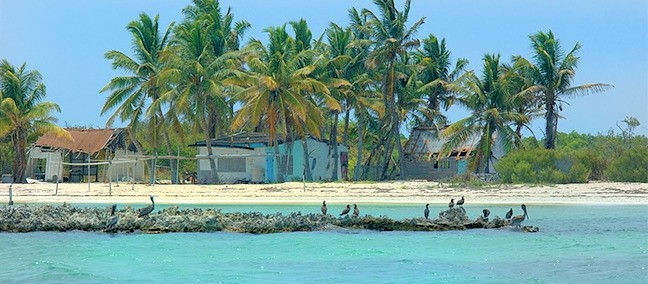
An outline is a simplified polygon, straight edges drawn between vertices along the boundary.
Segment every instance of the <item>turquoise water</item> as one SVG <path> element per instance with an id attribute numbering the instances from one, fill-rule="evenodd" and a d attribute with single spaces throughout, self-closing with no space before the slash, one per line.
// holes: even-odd
<path id="1" fill-rule="evenodd" d="M 155 235 L 135 234 L 112 234 L 85 232 L 42 232 L 19 234 L 0 233 L 0 283 L 88 283 L 143 282 L 181 283 L 190 282 L 261 283 L 299 283 L 321 281 L 328 283 L 372 282 L 387 283 L 427 283 L 440 282 L 463 283 L 526 283 L 530 282 L 551 283 L 646 283 L 648 279 L 648 206 L 537 206 L 529 205 L 529 218 L 524 224 L 540 227 L 540 233 L 519 233 L 509 229 L 438 232 L 381 232 L 352 230 L 258 235 L 219 232 L 215 233 L 179 233 Z M 258 211 L 265 213 L 300 211 L 304 213 L 319 212 L 319 205 L 219 205 L 198 207 L 218 207 L 225 212 L 242 211 Z M 421 216 L 422 206 L 360 205 L 361 214 L 384 215 L 398 219 Z M 489 206 L 492 214 L 502 216 L 512 206 Z M 467 205 L 466 210 L 473 218 L 481 213 L 482 206 Z M 342 211 L 342 204 L 329 205 L 329 212 Z M 444 208 L 431 206 L 432 216 Z M 516 215 L 521 212 L 516 205 Z"/>

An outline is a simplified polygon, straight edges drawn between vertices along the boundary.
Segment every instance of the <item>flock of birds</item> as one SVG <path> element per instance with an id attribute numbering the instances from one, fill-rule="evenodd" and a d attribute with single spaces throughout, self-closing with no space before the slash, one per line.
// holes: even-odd
<path id="1" fill-rule="evenodd" d="M 520 227 L 522 222 L 526 219 L 528 219 L 527 209 L 525 204 L 521 204 L 521 208 L 524 213 L 513 217 L 513 207 L 506 213 L 505 218 L 509 221 L 509 225 L 512 226 Z M 106 230 L 114 229 L 119 220 L 119 216 L 115 215 L 115 212 L 117 205 L 113 204 L 111 208 L 111 214 L 106 224 Z M 142 218 L 147 216 L 154 210 L 155 206 L 154 196 L 150 195 L 151 204 L 138 210 L 138 217 Z M 465 202 L 463 195 L 455 204 L 455 199 L 451 199 L 448 205 L 449 208 L 453 208 L 455 205 L 459 206 L 463 206 Z M 352 209 L 348 203 L 339 216 L 348 216 Z M 353 204 L 353 210 L 352 217 L 358 217 L 360 213 L 357 204 Z M 327 215 L 328 209 L 326 202 L 324 200 L 321 207 L 321 211 L 323 215 Z M 425 204 L 424 217 L 428 220 L 430 211 L 429 206 L 431 204 Z M 490 216 L 490 209 L 483 209 L 483 218 L 486 219 Z"/>

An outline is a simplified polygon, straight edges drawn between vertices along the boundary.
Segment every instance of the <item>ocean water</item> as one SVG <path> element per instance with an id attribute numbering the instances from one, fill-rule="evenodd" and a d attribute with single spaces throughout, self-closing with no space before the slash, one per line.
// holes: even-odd
<path id="1" fill-rule="evenodd" d="M 540 227 L 539 233 L 522 233 L 509 229 L 483 229 L 441 232 L 384 232 L 349 230 L 258 235 L 221 232 L 210 233 L 132 234 L 112 234 L 88 232 L 70 232 L 0 233 L 0 283 L 122 283 L 126 282 L 189 283 L 300 283 L 320 282 L 331 283 L 517 283 L 648 283 L 648 205 L 549 206 L 528 205 L 530 219 L 523 224 Z M 311 205 L 232 205 L 194 206 L 220 208 L 225 212 L 241 212 L 258 211 L 263 213 L 288 212 L 319 213 L 319 204 Z M 423 207 L 407 205 L 360 205 L 361 214 L 384 215 L 397 219 L 422 216 Z M 519 214 L 519 206 L 491 206 L 491 217 L 502 216 L 511 207 Z M 472 219 L 479 215 L 484 206 L 467 204 L 465 208 Z M 342 211 L 343 204 L 329 204 L 329 213 Z M 440 205 L 431 207 L 432 216 L 445 208 Z"/>

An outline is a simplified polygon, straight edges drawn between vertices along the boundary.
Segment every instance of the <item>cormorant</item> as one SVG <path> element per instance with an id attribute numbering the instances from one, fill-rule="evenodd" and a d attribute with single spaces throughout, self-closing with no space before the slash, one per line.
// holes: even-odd
<path id="1" fill-rule="evenodd" d="M 424 211 L 424 216 L 427 220 L 429 217 L 429 213 L 430 211 L 428 207 L 430 205 L 428 204 L 427 203 Z"/>
<path id="2" fill-rule="evenodd" d="M 489 219 L 488 218 L 490 214 L 490 210 L 488 209 L 483 209 L 483 216 L 485 219 Z"/>
<path id="3" fill-rule="evenodd" d="M 344 209 L 340 215 L 341 216 L 348 214 L 350 211 L 350 205 L 347 205 L 345 209 Z"/>
<path id="4" fill-rule="evenodd" d="M 505 218 L 508 220 L 510 220 L 513 214 L 513 211 L 511 207 L 510 210 L 506 213 Z"/>
<path id="5" fill-rule="evenodd" d="M 141 209 L 140 210 L 138 216 L 141 217 L 147 216 L 149 214 L 153 211 L 155 207 L 154 196 L 152 195 L 150 195 L 150 199 L 152 203 L 152 204 L 148 206 Z"/>
<path id="6" fill-rule="evenodd" d="M 464 204 L 465 200 L 463 196 L 462 195 L 461 199 L 456 202 L 457 207 L 458 206 L 462 206 Z"/>
<path id="7" fill-rule="evenodd" d="M 326 215 L 327 213 L 327 206 L 325 201 L 323 201 L 323 205 L 321 207 L 321 211 L 323 215 Z"/>
<path id="8" fill-rule="evenodd" d="M 450 203 L 448 204 L 449 208 L 453 208 L 455 204 L 454 203 L 454 199 L 451 199 Z"/>
<path id="9" fill-rule="evenodd" d="M 359 210 L 356 204 L 354 204 L 354 208 L 353 217 L 358 217 L 359 215 Z"/>

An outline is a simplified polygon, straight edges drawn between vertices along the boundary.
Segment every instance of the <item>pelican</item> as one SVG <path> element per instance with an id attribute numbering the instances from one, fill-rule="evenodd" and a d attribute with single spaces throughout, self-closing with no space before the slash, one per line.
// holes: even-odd
<path id="1" fill-rule="evenodd" d="M 483 215 L 484 219 L 486 219 L 487 220 L 490 214 L 490 210 L 488 209 L 483 209 Z"/>
<path id="2" fill-rule="evenodd" d="M 323 215 L 326 215 L 327 213 L 327 206 L 325 201 L 323 201 L 323 205 L 321 207 L 321 211 Z"/>
<path id="3" fill-rule="evenodd" d="M 424 216 L 427 220 L 429 217 L 429 213 L 430 211 L 428 207 L 430 205 L 428 204 L 427 203 L 424 211 Z"/>
<path id="4" fill-rule="evenodd" d="M 120 217 L 115 215 L 115 211 L 117 206 L 117 204 L 113 204 L 111 210 L 111 216 L 108 220 L 105 227 L 108 231 L 108 229 L 112 229 L 118 222 Z"/>
<path id="5" fill-rule="evenodd" d="M 344 209 L 340 215 L 341 216 L 348 214 L 350 211 L 350 205 L 347 205 L 345 209 Z"/>
<path id="6" fill-rule="evenodd" d="M 454 199 L 451 199 L 450 203 L 448 204 L 449 208 L 453 208 L 455 204 L 454 203 Z"/>
<path id="7" fill-rule="evenodd" d="M 526 207 L 523 203 L 521 206 L 521 207 L 524 213 L 523 215 L 519 215 L 515 216 L 511 219 L 510 224 L 511 226 L 515 226 L 520 227 L 521 223 L 526 219 L 524 218 L 528 218 Z"/>
<path id="8" fill-rule="evenodd" d="M 458 206 L 462 206 L 464 204 L 465 200 L 463 196 L 462 195 L 461 199 L 456 202 L 457 207 Z"/>
<path id="9" fill-rule="evenodd" d="M 359 210 L 356 204 L 354 204 L 354 208 L 353 217 L 358 217 L 359 215 Z"/>
<path id="10" fill-rule="evenodd" d="M 513 210 L 511 207 L 510 210 L 506 213 L 505 218 L 508 220 L 510 220 L 513 214 Z"/>
<path id="11" fill-rule="evenodd" d="M 154 209 L 155 207 L 154 196 L 152 195 L 150 195 L 150 199 L 152 203 L 152 204 L 148 206 L 141 209 L 140 210 L 138 216 L 138 217 L 142 217 L 146 216 L 151 213 Z"/>

